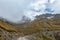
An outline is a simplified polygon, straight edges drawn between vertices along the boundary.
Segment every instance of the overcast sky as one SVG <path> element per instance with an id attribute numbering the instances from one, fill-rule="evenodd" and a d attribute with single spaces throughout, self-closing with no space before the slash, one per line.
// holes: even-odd
<path id="1" fill-rule="evenodd" d="M 22 18 L 22 16 L 26 15 L 28 17 L 32 19 L 34 18 L 34 16 L 38 15 L 44 13 L 42 12 L 34 12 L 29 9 L 34 8 L 35 8 L 37 11 L 39 7 L 42 11 L 43 11 L 45 7 L 44 4 L 44 2 L 45 4 L 47 0 L 0 0 L 0 17 L 2 17 L 8 20 L 13 22 L 17 22 L 21 20 Z M 56 13 L 60 13 L 60 0 L 56 0 L 57 2 L 55 4 L 54 3 L 53 10 L 54 8 Z M 53 0 L 51 0 L 51 4 L 52 3 L 55 1 Z"/>

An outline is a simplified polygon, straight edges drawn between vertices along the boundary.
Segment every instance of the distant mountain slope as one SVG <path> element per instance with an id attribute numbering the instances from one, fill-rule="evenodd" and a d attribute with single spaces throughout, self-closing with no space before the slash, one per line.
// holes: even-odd
<path id="1" fill-rule="evenodd" d="M 41 30 L 45 30 L 47 28 L 47 30 L 60 30 L 60 17 L 59 18 L 56 17 L 56 15 L 59 16 L 56 14 L 53 15 L 53 14 L 50 14 L 50 16 L 48 16 L 49 14 L 47 14 L 46 16 L 44 15 L 45 17 L 43 18 L 42 14 L 41 16 L 38 16 L 38 18 L 35 19 L 34 21 L 31 21 L 31 22 L 26 22 L 27 23 L 17 24 L 15 26 L 18 27 L 19 29 L 21 29 L 22 32 L 23 32 L 24 34 L 29 34 L 29 33 L 37 32 Z M 49 19 L 46 17 L 55 16 Z M 57 18 L 57 19 L 56 18 Z"/>
<path id="2" fill-rule="evenodd" d="M 19 23 L 17 24 L 12 23 L 10 24 L 10 22 L 7 21 L 2 19 L 0 19 L 0 30 L 2 30 L 0 31 L 1 32 L 0 34 L 1 34 L 1 36 L 3 35 L 1 33 L 5 33 L 7 36 L 6 36 L 7 39 L 9 37 L 10 38 L 10 36 L 15 36 L 16 37 L 14 34 L 18 34 L 17 36 L 25 36 L 25 35 L 31 35 L 32 34 L 34 36 L 35 33 L 39 33 L 42 32 L 43 34 L 46 34 L 44 32 L 48 31 L 49 32 L 53 31 L 54 33 L 55 31 L 59 31 L 60 30 L 60 14 L 54 14 L 54 15 L 51 14 L 47 14 L 47 15 L 45 14 L 45 15 L 41 15 L 41 16 L 39 15 L 38 17 L 36 17 L 36 19 L 32 21 L 29 22 Z M 46 37 L 47 35 L 44 36 L 45 39 L 47 39 L 47 40 L 50 39 L 50 38 Z M 47 17 L 50 17 L 53 16 L 52 18 L 47 18 Z M 11 32 L 11 31 L 14 31 L 14 32 Z M 13 26 L 12 24 L 14 24 Z M 4 38 L 4 37 L 1 37 Z M 13 33 L 11 34 L 11 33 Z M 9 35 L 11 35 L 9 36 Z M 51 37 L 51 38 L 53 38 Z M 49 16 L 48 16 L 49 15 Z M 2 32 L 1 32 L 2 31 Z M 43 32 L 42 32 L 43 31 Z M 13 34 L 13 35 L 12 35 Z M 37 35 L 37 34 L 36 34 Z M 39 34 L 40 35 L 40 34 Z M 8 36 L 8 37 L 7 37 Z M 38 38 L 38 37 L 37 37 Z"/>

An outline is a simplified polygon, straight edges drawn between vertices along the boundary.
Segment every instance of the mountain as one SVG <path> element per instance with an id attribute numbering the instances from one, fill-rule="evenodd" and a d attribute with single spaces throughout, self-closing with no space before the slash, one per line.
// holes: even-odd
<path id="1" fill-rule="evenodd" d="M 27 34 L 30 33 L 29 30 L 31 30 L 33 33 L 35 30 L 39 30 L 40 31 L 41 28 L 43 28 L 43 31 L 46 28 L 50 29 L 50 30 L 53 30 L 53 29 L 56 30 L 56 29 L 60 29 L 60 17 L 59 18 L 57 18 L 58 17 L 58 14 L 44 14 L 40 16 L 40 15 L 38 17 L 37 16 L 36 19 L 30 22 L 26 22 L 26 23 L 20 23 L 20 24 L 17 24 L 14 26 L 19 27 L 19 29 L 21 29 L 22 30 L 23 29 L 23 32 L 27 33 Z M 47 18 L 47 17 L 51 17 L 51 18 Z M 34 31 L 31 30 L 32 28 Z M 54 17 L 51 17 L 51 16 L 54 16 Z M 37 29 L 35 29 L 36 27 Z M 59 14 L 60 15 L 60 14 Z M 49 15 L 49 16 L 48 16 Z M 56 16 L 57 16 L 57 17 Z M 25 30 L 26 30 L 26 31 Z M 28 32 L 28 33 L 27 33 Z"/>
<path id="2" fill-rule="evenodd" d="M 17 27 L 22 31 L 24 35 L 28 35 L 27 39 L 28 38 L 31 40 L 31 39 L 36 40 L 34 39 L 38 40 L 42 40 L 43 39 L 48 40 L 52 40 L 57 39 L 55 40 L 60 39 L 59 37 L 60 31 L 60 14 L 42 14 L 44 15 L 40 15 L 36 17 L 36 19 L 30 22 L 28 22 L 20 24 L 16 24 L 16 28 Z M 53 16 L 52 18 L 46 18 L 49 17 L 50 17 Z M 50 16 L 48 16 L 48 15 L 49 15 Z M 54 36 L 54 37 L 53 38 L 53 36 Z"/>
<path id="3" fill-rule="evenodd" d="M 47 40 L 49 39 L 49 40 L 53 40 L 56 37 L 57 40 L 58 32 L 60 32 L 60 14 L 43 14 L 43 15 L 41 15 L 41 16 L 39 15 L 38 17 L 36 17 L 36 19 L 32 21 L 29 22 L 24 22 L 24 23 L 17 23 L 17 24 L 12 23 L 12 24 L 9 24 L 9 22 L 6 21 L 6 20 L 4 21 L 4 19 L 0 19 L 0 25 L 1 27 L 0 28 L 1 31 L 0 31 L 1 32 L 0 34 L 1 34 L 2 38 L 4 39 L 4 36 L 3 37 L 1 33 L 4 33 L 4 31 L 7 36 L 6 37 L 7 39 L 10 39 L 11 38 L 11 39 L 14 39 L 13 36 L 16 38 L 16 37 L 23 36 L 23 37 L 27 35 L 28 36 L 27 38 L 31 39 L 32 38 L 33 40 L 36 39 L 36 40 L 40 40 L 41 39 L 42 40 L 42 39 L 46 39 Z M 55 16 L 51 18 L 47 18 L 47 17 Z M 14 34 L 17 34 L 17 35 L 14 35 Z M 12 24 L 14 24 L 13 26 Z M 13 33 L 12 31 L 14 31 Z M 8 35 L 8 34 L 10 34 Z M 11 37 L 12 36 L 12 38 Z M 55 36 L 53 37 L 53 36 Z M 48 15 L 49 15 L 49 16 Z M 2 31 L 2 32 L 1 32 Z M 10 35 L 10 36 L 9 35 Z M 35 37 L 35 38 L 34 38 Z"/>
<path id="4" fill-rule="evenodd" d="M 35 17 L 38 18 L 44 18 L 48 17 L 55 16 L 55 14 L 43 14 Z"/>

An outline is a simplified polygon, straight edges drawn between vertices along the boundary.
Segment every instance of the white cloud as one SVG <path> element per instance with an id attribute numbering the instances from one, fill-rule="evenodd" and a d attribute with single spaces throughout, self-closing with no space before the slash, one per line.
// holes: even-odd
<path id="1" fill-rule="evenodd" d="M 51 0 L 51 3 L 54 3 L 55 1 L 56 0 Z"/>
<path id="2" fill-rule="evenodd" d="M 60 15 L 60 0 L 55 0 L 55 4 L 53 5 L 53 9 L 56 11 L 54 12 L 55 14 L 59 13 Z"/>
<path id="3" fill-rule="evenodd" d="M 44 12 L 43 12 L 45 8 L 45 5 L 44 4 L 46 3 L 46 0 L 43 1 L 43 0 L 37 0 L 36 2 L 33 2 L 28 6 L 28 10 L 27 10 L 24 12 L 26 16 L 33 20 L 36 15 L 44 14 Z M 41 12 L 38 11 L 41 10 Z M 36 10 L 36 11 L 33 11 Z M 37 12 L 36 11 L 37 11 Z"/>
<path id="4" fill-rule="evenodd" d="M 0 0 L 0 17 L 6 18 L 7 19 L 13 22 L 17 22 L 21 20 L 22 18 L 22 16 L 26 15 L 28 17 L 32 19 L 34 19 L 34 16 L 42 14 L 44 14 L 43 10 L 45 9 L 45 5 L 44 4 L 48 1 L 46 0 Z M 55 1 L 55 4 L 53 4 L 53 9 L 55 9 L 55 13 L 60 13 L 60 0 L 55 0 L 57 1 L 53 0 L 51 0 L 51 4 L 52 3 Z M 29 9 L 41 10 L 41 12 L 35 12 Z"/>
<path id="5" fill-rule="evenodd" d="M 22 16 L 24 16 L 24 10 L 26 10 L 28 5 L 30 4 L 30 2 L 34 1 L 32 0 L 0 0 L 0 17 L 2 17 L 13 22 L 16 22 L 21 20 Z"/>

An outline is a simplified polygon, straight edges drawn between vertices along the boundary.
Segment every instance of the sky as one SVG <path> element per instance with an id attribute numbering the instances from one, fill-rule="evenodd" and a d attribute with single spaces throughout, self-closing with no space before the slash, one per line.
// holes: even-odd
<path id="1" fill-rule="evenodd" d="M 4 18 L 12 22 L 17 22 L 21 20 L 24 15 L 26 16 L 33 20 L 36 15 L 39 15 L 45 13 L 43 11 L 45 9 L 45 5 L 44 5 L 47 2 L 47 0 L 0 0 L 0 17 Z M 60 0 L 56 0 L 56 1 L 55 0 L 51 0 L 51 3 L 54 6 L 52 7 L 55 10 L 55 13 L 60 13 L 60 8 L 59 8 L 60 7 Z M 36 12 L 36 11 L 33 11 L 33 8 L 34 10 L 39 10 L 40 8 L 41 12 Z M 54 3 L 54 2 L 56 2 Z"/>

